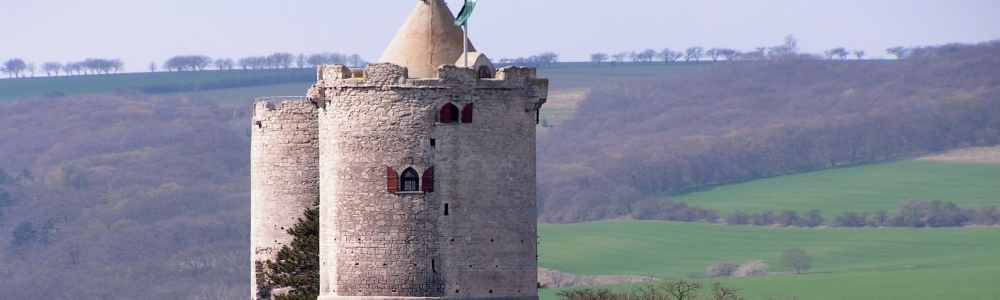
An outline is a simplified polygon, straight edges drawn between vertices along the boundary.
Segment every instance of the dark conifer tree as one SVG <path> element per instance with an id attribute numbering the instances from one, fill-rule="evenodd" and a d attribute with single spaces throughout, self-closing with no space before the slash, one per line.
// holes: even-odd
<path id="1" fill-rule="evenodd" d="M 269 279 L 275 288 L 290 288 L 287 294 L 274 296 L 276 300 L 295 300 L 316 299 L 319 294 L 319 201 L 317 200 L 313 208 L 307 209 L 304 215 L 294 227 L 287 230 L 288 233 L 294 236 L 291 246 L 284 246 L 278 253 L 276 261 L 266 261 L 267 268 L 270 272 Z"/>

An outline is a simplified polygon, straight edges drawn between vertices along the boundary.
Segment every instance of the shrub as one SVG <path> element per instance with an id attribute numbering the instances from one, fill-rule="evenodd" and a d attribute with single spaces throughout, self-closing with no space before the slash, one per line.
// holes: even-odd
<path id="1" fill-rule="evenodd" d="M 746 225 L 750 223 L 750 216 L 745 212 L 741 211 L 737 211 L 733 213 L 735 214 L 729 216 L 725 218 L 726 223 L 732 225 Z"/>
<path id="2" fill-rule="evenodd" d="M 708 267 L 708 269 L 706 273 L 708 277 L 728 277 L 732 276 L 739 267 L 739 262 L 735 261 L 723 261 Z"/>
<path id="3" fill-rule="evenodd" d="M 761 260 L 752 260 L 746 262 L 739 267 L 733 274 L 734 277 L 763 276 L 767 275 L 766 271 L 769 266 Z"/>
<path id="4" fill-rule="evenodd" d="M 866 221 L 868 213 L 859 213 L 848 211 L 837 217 L 836 217 L 834 221 L 835 226 L 842 227 L 863 227 L 866 225 Z"/>

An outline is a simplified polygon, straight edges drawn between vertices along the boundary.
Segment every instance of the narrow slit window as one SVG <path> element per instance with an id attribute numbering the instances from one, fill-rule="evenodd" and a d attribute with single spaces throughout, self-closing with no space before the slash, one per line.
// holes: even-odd
<path id="1" fill-rule="evenodd" d="M 434 259 L 432 259 L 432 271 L 435 273 L 437 273 L 436 268 L 436 264 Z"/>
<path id="2" fill-rule="evenodd" d="M 430 146 L 431 148 L 435 148 L 436 146 L 436 139 L 430 139 Z"/>
<path id="3" fill-rule="evenodd" d="M 402 191 L 419 191 L 419 176 L 417 172 L 411 168 L 407 168 L 402 174 L 401 178 L 401 182 L 399 190 Z"/>
<path id="4" fill-rule="evenodd" d="M 449 204 L 445 203 L 444 206 L 444 214 L 445 216 L 449 215 Z"/>

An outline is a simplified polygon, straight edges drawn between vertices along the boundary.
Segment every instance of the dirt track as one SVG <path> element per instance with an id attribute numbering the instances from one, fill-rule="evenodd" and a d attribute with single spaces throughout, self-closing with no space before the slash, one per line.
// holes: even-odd
<path id="1" fill-rule="evenodd" d="M 969 162 L 977 162 L 1000 163 L 1000 146 L 996 146 L 992 147 L 974 147 L 951 150 L 916 158 L 920 160 L 960 161 Z"/>

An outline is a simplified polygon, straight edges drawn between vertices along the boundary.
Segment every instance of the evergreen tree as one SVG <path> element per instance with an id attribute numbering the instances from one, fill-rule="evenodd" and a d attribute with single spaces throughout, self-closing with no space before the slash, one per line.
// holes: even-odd
<path id="1" fill-rule="evenodd" d="M 268 277 L 275 288 L 290 288 L 287 294 L 274 296 L 276 300 L 295 300 L 316 299 L 319 294 L 319 203 L 318 199 L 313 208 L 307 209 L 304 215 L 294 227 L 287 230 L 288 233 L 294 236 L 291 246 L 285 245 L 278 253 L 276 261 L 267 261 Z"/>

